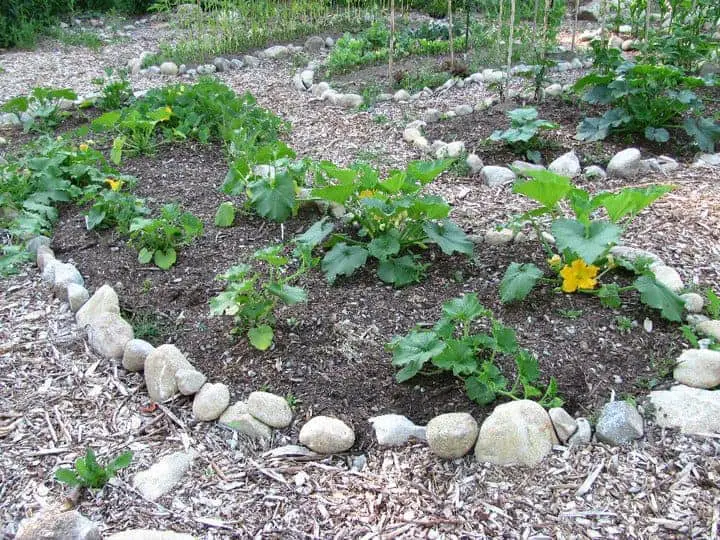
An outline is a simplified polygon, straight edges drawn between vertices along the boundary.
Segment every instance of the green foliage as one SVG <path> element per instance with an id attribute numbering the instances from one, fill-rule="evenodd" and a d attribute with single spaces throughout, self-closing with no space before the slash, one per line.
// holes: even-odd
<path id="1" fill-rule="evenodd" d="M 235 208 L 232 202 L 227 201 L 220 204 L 216 212 L 214 223 L 215 223 L 215 226 L 224 228 L 232 226 L 235 219 Z"/>
<path id="2" fill-rule="evenodd" d="M 507 112 L 510 122 L 510 128 L 506 130 L 497 130 L 492 133 L 489 140 L 503 142 L 517 151 L 525 152 L 538 147 L 538 135 L 541 130 L 555 129 L 559 126 L 555 123 L 540 119 L 538 119 L 538 114 L 535 108 L 530 107 L 526 108 L 515 109 Z"/>
<path id="3" fill-rule="evenodd" d="M 55 473 L 55 478 L 62 483 L 72 486 L 78 486 L 95 489 L 100 489 L 121 470 L 129 466 L 132 460 L 133 454 L 129 451 L 124 452 L 113 459 L 106 465 L 104 466 L 97 462 L 95 454 L 92 448 L 88 447 L 85 456 L 77 458 L 72 468 L 59 468 Z"/>
<path id="4" fill-rule="evenodd" d="M 508 303 L 524 299 L 534 287 L 539 279 L 543 277 L 544 272 L 532 263 L 527 263 L 521 264 L 513 262 L 507 269 L 500 286 L 501 302 Z"/>
<path id="5" fill-rule="evenodd" d="M 705 306 L 708 313 L 712 319 L 716 320 L 720 319 L 720 296 L 718 296 L 712 288 L 708 288 L 705 295 Z"/>
<path id="6" fill-rule="evenodd" d="M 147 264 L 152 260 L 159 268 L 167 270 L 176 262 L 177 250 L 181 247 L 189 244 L 203 233 L 203 223 L 189 212 L 182 212 L 180 206 L 176 204 L 167 204 L 162 207 L 160 216 L 155 218 L 137 217 L 131 223 L 129 229 L 131 243 L 139 250 L 138 261 L 143 264 Z"/>
<path id="7" fill-rule="evenodd" d="M 119 70 L 116 72 L 111 68 L 106 68 L 105 73 L 105 77 L 95 79 L 91 82 L 99 87 L 101 93 L 95 104 L 100 110 L 109 111 L 118 109 L 131 103 L 134 98 L 132 88 L 128 79 L 126 70 Z"/>
<path id="8" fill-rule="evenodd" d="M 85 215 L 86 226 L 88 230 L 103 229 L 113 227 L 120 233 L 126 236 L 129 232 L 131 223 L 135 218 L 147 215 L 150 211 L 144 206 L 144 201 L 125 191 L 116 190 L 106 187 L 94 186 L 93 190 L 86 190 L 85 199 L 94 203 Z M 110 180 L 116 183 L 117 180 Z"/>
<path id="9" fill-rule="evenodd" d="M 76 93 L 69 89 L 58 89 L 42 87 L 35 87 L 29 96 L 23 96 L 17 97 L 7 102 L 0 108 L 2 112 L 14 113 L 21 117 L 24 132 L 32 131 L 43 132 L 51 131 L 60 124 L 67 113 L 61 110 L 60 105 L 61 100 L 73 100 L 77 99 Z"/>
<path id="10" fill-rule="evenodd" d="M 480 304 L 475 293 L 453 299 L 443 304 L 443 316 L 434 326 L 432 330 L 413 330 L 405 336 L 398 336 L 385 347 L 393 353 L 393 366 L 401 368 L 396 375 L 397 382 L 404 382 L 421 373 L 428 363 L 443 371 L 449 371 L 463 380 L 469 397 L 481 405 L 486 405 L 501 397 L 513 399 L 536 399 L 545 407 L 561 406 L 562 401 L 557 395 L 557 385 L 552 377 L 545 393 L 537 386 L 540 375 L 537 359 L 528 351 L 519 347 L 514 331 L 494 318 L 492 312 Z M 516 375 L 512 386 L 496 363 L 502 357 L 509 357 L 514 360 Z M 477 333 L 473 330 L 481 319 L 487 319 L 488 331 Z"/>

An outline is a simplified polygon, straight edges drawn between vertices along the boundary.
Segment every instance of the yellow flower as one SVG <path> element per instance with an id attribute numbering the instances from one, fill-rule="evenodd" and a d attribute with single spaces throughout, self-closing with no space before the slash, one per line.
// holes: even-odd
<path id="1" fill-rule="evenodd" d="M 359 198 L 370 198 L 374 196 L 375 192 L 371 190 L 364 190 L 359 193 Z"/>
<path id="2" fill-rule="evenodd" d="M 107 178 L 105 181 L 109 186 L 112 191 L 119 191 L 121 188 L 123 184 L 124 183 L 120 180 L 115 179 L 111 178 Z"/>
<path id="3" fill-rule="evenodd" d="M 165 109 L 166 112 L 170 114 L 171 112 L 172 114 L 172 108 L 170 106 L 166 106 Z"/>
<path id="4" fill-rule="evenodd" d="M 89 148 L 89 145 L 85 143 L 81 143 L 79 146 L 79 150 L 82 152 L 86 152 Z"/>
<path id="5" fill-rule="evenodd" d="M 571 265 L 567 265 L 560 271 L 560 275 L 563 279 L 562 290 L 569 293 L 582 289 L 588 290 L 593 289 L 597 286 L 597 281 L 596 277 L 600 268 L 593 265 L 587 265 L 583 259 L 576 259 Z"/>
<path id="6" fill-rule="evenodd" d="M 556 254 L 549 258 L 548 257 L 547 262 L 550 267 L 554 269 L 558 269 L 561 265 L 562 261 L 560 255 Z"/>

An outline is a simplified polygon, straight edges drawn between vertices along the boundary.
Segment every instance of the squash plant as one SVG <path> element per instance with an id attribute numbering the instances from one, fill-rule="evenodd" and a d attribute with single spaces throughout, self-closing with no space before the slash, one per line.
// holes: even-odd
<path id="1" fill-rule="evenodd" d="M 522 399 L 537 399 L 541 405 L 548 408 L 562 406 L 563 400 L 557 396 L 557 384 L 554 378 L 550 379 L 548 386 L 543 391 L 538 384 L 540 374 L 537 359 L 528 351 L 519 347 L 514 330 L 504 325 L 493 316 L 492 311 L 481 305 L 476 294 L 472 293 L 444 302 L 442 310 L 443 315 L 431 330 L 413 330 L 404 336 L 399 336 L 385 346 L 393 355 L 392 365 L 401 368 L 396 375 L 397 382 L 404 382 L 423 372 L 429 361 L 436 370 L 448 371 L 463 380 L 469 397 L 481 405 L 486 405 L 501 397 L 517 400 Z M 513 383 L 509 382 L 495 361 L 502 357 L 510 357 L 514 361 L 516 373 Z M 483 332 L 476 329 L 481 319 L 486 319 L 489 329 Z"/>
<path id="2" fill-rule="evenodd" d="M 545 170 L 535 171 L 525 170 L 520 173 L 530 179 L 514 184 L 513 191 L 537 202 L 542 205 L 517 217 L 515 225 L 520 226 L 528 222 L 532 225 L 547 254 L 547 265 L 554 277 L 545 279 L 546 272 L 533 263 L 513 263 L 508 267 L 500 286 L 501 301 L 505 303 L 523 300 L 540 280 L 544 280 L 556 285 L 565 293 L 579 292 L 598 296 L 602 304 L 609 307 L 619 307 L 622 293 L 637 289 L 644 304 L 661 311 L 661 315 L 668 320 L 681 321 L 684 302 L 677 295 L 655 279 L 651 261 L 639 259 L 635 261 L 615 260 L 610 253 L 611 248 L 621 242 L 623 232 L 634 218 L 644 209 L 671 190 L 672 186 L 656 185 L 643 188 L 626 188 L 616 193 L 604 192 L 591 196 L 587 191 L 573 186 L 569 179 Z M 632 284 L 622 287 L 614 282 L 603 280 L 606 274 L 617 267 L 625 268 L 638 276 Z M 556 252 L 543 236 L 538 219 L 547 216 L 551 222 L 551 232 L 555 239 Z M 608 219 L 600 219 L 596 214 L 602 208 Z M 572 217 L 565 216 L 561 202 L 570 210 Z"/>

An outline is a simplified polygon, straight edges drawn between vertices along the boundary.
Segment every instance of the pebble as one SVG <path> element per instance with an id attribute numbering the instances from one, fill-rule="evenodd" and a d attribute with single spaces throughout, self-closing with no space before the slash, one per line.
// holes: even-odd
<path id="1" fill-rule="evenodd" d="M 632 178 L 638 174 L 640 168 L 641 154 L 639 150 L 635 148 L 628 148 L 617 153 L 612 157 L 607 167 L 607 175 L 611 177 Z"/>
<path id="2" fill-rule="evenodd" d="M 578 429 L 578 425 L 575 419 L 562 408 L 558 407 L 556 408 L 551 408 L 548 412 L 559 440 L 563 443 L 566 443 L 570 438 Z"/>
<path id="3" fill-rule="evenodd" d="M 412 438 L 422 440 L 426 440 L 426 427 L 414 424 L 411 420 L 404 416 L 396 414 L 387 414 L 370 418 L 368 422 L 373 426 L 378 444 L 381 446 L 401 446 L 405 444 Z"/>
<path id="4" fill-rule="evenodd" d="M 572 447 L 577 447 L 589 445 L 592 439 L 592 428 L 589 421 L 586 418 L 580 417 L 576 419 L 577 429 L 574 434 L 569 437 L 568 441 L 568 445 Z"/>
<path id="5" fill-rule="evenodd" d="M 548 165 L 548 170 L 554 173 L 571 178 L 574 178 L 580 175 L 582 169 L 577 155 L 574 150 L 573 150 L 560 156 Z"/>
<path id="6" fill-rule="evenodd" d="M 164 75 L 173 76 L 178 74 L 179 69 L 177 65 L 173 62 L 168 61 L 161 64 L 159 68 L 159 72 Z"/>
<path id="7" fill-rule="evenodd" d="M 207 379 L 205 375 L 194 369 L 180 368 L 175 373 L 175 378 L 179 392 L 184 395 L 193 395 L 200 391 Z"/>
<path id="8" fill-rule="evenodd" d="M 484 166 L 480 172 L 481 177 L 488 187 L 494 187 L 514 182 L 517 177 L 515 173 L 510 169 L 506 167 L 496 166 Z"/>

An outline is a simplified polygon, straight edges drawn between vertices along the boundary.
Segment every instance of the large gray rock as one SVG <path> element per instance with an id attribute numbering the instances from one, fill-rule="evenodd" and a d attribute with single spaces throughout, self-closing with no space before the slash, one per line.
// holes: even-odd
<path id="1" fill-rule="evenodd" d="M 566 412 L 563 408 L 558 407 L 556 408 L 551 408 L 548 412 L 559 440 L 563 443 L 566 443 L 578 428 L 578 424 L 574 418 Z"/>
<path id="2" fill-rule="evenodd" d="M 427 123 L 433 123 L 438 121 L 441 119 L 442 113 L 438 109 L 432 108 L 428 108 L 423 115 L 423 120 Z"/>
<path id="3" fill-rule="evenodd" d="M 675 380 L 685 385 L 696 388 L 709 389 L 720 385 L 720 351 L 716 351 L 708 349 L 690 349 L 684 351 L 677 359 L 677 365 L 674 370 L 673 375 Z"/>
<path id="4" fill-rule="evenodd" d="M 144 368 L 146 360 L 150 353 L 155 350 L 155 347 L 146 341 L 139 339 L 131 339 L 125 346 L 123 354 L 122 363 L 123 367 L 129 371 L 142 371 Z"/>
<path id="5" fill-rule="evenodd" d="M 603 168 L 596 165 L 592 165 L 585 168 L 583 173 L 586 178 L 591 179 L 602 179 L 606 178 L 607 174 Z"/>
<path id="6" fill-rule="evenodd" d="M 399 89 L 393 96 L 393 100 L 396 101 L 408 101 L 410 98 L 410 94 L 405 90 L 403 89 Z"/>
<path id="7" fill-rule="evenodd" d="M 300 74 L 300 78 L 303 85 L 304 89 L 309 89 L 313 86 L 314 76 L 314 71 L 309 69 L 305 69 Z"/>
<path id="8" fill-rule="evenodd" d="M 21 523 L 20 529 L 15 537 L 18 540 L 101 540 L 102 538 L 97 525 L 73 509 L 65 512 L 48 512 Z"/>
<path id="9" fill-rule="evenodd" d="M 628 178 L 632 178 L 638 174 L 640 170 L 641 154 L 639 150 L 635 148 L 628 148 L 617 153 L 612 157 L 607 167 L 607 175 L 613 177 Z"/>
<path id="10" fill-rule="evenodd" d="M 91 324 L 86 327 L 89 345 L 96 352 L 106 358 L 110 359 L 123 357 L 125 347 L 129 341 L 134 338 L 134 334 L 132 326 L 123 319 L 120 315 L 110 312 L 105 312 L 91 322 Z"/>
<path id="11" fill-rule="evenodd" d="M 230 401 L 230 395 L 228 387 L 222 383 L 206 383 L 196 395 L 193 402 L 193 414 L 196 419 L 200 421 L 209 421 L 218 419 L 227 408 Z"/>
<path id="12" fill-rule="evenodd" d="M 478 461 L 502 465 L 516 465 L 533 466 L 540 463 L 558 441 L 549 415 L 536 401 L 520 400 L 497 406 L 493 412 L 482 424 L 475 449 L 475 455 Z"/>
<path id="13" fill-rule="evenodd" d="M 317 36 L 311 36 L 306 39 L 304 46 L 305 50 L 312 52 L 318 52 L 324 49 L 325 45 L 325 39 L 321 37 Z"/>
<path id="14" fill-rule="evenodd" d="M 133 486 L 146 498 L 153 501 L 166 494 L 171 491 L 187 472 L 192 464 L 194 458 L 191 454 L 183 452 L 177 452 L 165 456 L 147 470 L 139 472 L 133 477 Z"/>
<path id="15" fill-rule="evenodd" d="M 351 94 L 336 94 L 333 100 L 332 99 L 333 104 L 340 106 L 344 108 L 356 108 L 363 104 L 363 99 L 361 95 L 355 94 L 349 93 Z"/>
<path id="16" fill-rule="evenodd" d="M 118 297 L 114 290 L 109 285 L 105 284 L 96 291 L 90 298 L 78 311 L 76 315 L 76 319 L 77 325 L 81 328 L 89 324 L 102 314 L 108 312 L 120 315 L 119 301 Z"/>
<path id="17" fill-rule="evenodd" d="M 484 166 L 480 172 L 481 177 L 485 184 L 491 187 L 498 186 L 514 182 L 516 175 L 512 170 L 506 167 L 496 166 Z"/>
<path id="18" fill-rule="evenodd" d="M 76 312 L 89 300 L 89 293 L 84 286 L 75 283 L 71 283 L 67 285 L 66 295 L 71 311 Z"/>
<path id="19" fill-rule="evenodd" d="M 53 291 L 56 297 L 64 301 L 67 301 L 67 287 L 71 284 L 84 285 L 84 279 L 80 273 L 74 265 L 67 263 L 56 262 L 52 265 L 54 268 L 53 281 L 52 283 Z"/>
<path id="20" fill-rule="evenodd" d="M 35 257 L 37 255 L 38 249 L 41 246 L 49 247 L 51 243 L 51 239 L 45 236 L 40 235 L 33 238 L 27 242 L 26 247 L 26 251 Z"/>
<path id="21" fill-rule="evenodd" d="M 254 56 L 250 55 L 245 55 L 242 57 L 242 61 L 244 65 L 250 68 L 254 68 L 258 67 L 261 63 L 260 59 Z"/>
<path id="22" fill-rule="evenodd" d="M 703 321 L 696 325 L 696 330 L 702 334 L 712 338 L 719 342 L 720 342 L 720 320 L 706 320 L 708 321 Z"/>
<path id="23" fill-rule="evenodd" d="M 650 266 L 650 269 L 654 275 L 657 281 L 669 289 L 674 292 L 678 292 L 684 288 L 684 285 L 681 277 L 677 271 L 673 268 L 663 264 L 655 263 Z"/>
<path id="24" fill-rule="evenodd" d="M 474 418 L 468 413 L 446 413 L 431 419 L 426 428 L 427 440 L 430 450 L 436 455 L 445 459 L 454 459 L 462 457 L 471 450 L 478 437 L 478 425 Z"/>
<path id="25" fill-rule="evenodd" d="M 466 164 L 470 169 L 473 174 L 480 172 L 484 166 L 482 159 L 478 155 L 474 153 L 470 153 L 466 159 Z"/>
<path id="26" fill-rule="evenodd" d="M 649 398 L 650 402 L 654 407 L 656 424 L 662 427 L 678 428 L 684 433 L 696 434 L 703 433 L 720 433 L 720 391 L 712 391 L 690 387 L 682 385 L 678 385 L 669 390 L 655 391 L 651 392 Z"/>
<path id="27" fill-rule="evenodd" d="M 178 74 L 179 68 L 174 62 L 168 61 L 162 63 L 159 68 L 161 74 L 170 76 L 174 76 Z"/>
<path id="28" fill-rule="evenodd" d="M 194 369 L 180 369 L 176 371 L 175 376 L 178 388 L 181 394 L 186 395 L 193 395 L 200 391 L 206 381 L 206 376 L 200 372 Z"/>
<path id="29" fill-rule="evenodd" d="M 215 67 L 217 72 L 225 72 L 230 70 L 232 66 L 231 62 L 227 59 L 223 57 L 215 57 L 213 60 L 213 64 Z"/>
<path id="30" fill-rule="evenodd" d="M 166 344 L 158 347 L 147 356 L 145 363 L 144 372 L 146 384 L 149 396 L 153 401 L 160 402 L 164 401 L 179 391 L 178 390 L 175 374 L 179 369 L 195 369 L 176 346 L 170 344 Z"/>
<path id="31" fill-rule="evenodd" d="M 309 420 L 301 429 L 299 435 L 299 442 L 314 451 L 321 454 L 330 454 L 342 452 L 349 450 L 355 442 L 355 435 L 353 429 L 339 419 L 325 416 L 316 416 Z"/>
<path id="32" fill-rule="evenodd" d="M 625 401 L 613 401 L 605 405 L 602 410 L 596 425 L 596 436 L 599 441 L 615 446 L 626 444 L 642 437 L 644 433 L 644 425 L 643 420 L 636 407 Z"/>
<path id="33" fill-rule="evenodd" d="M 38 267 L 42 273 L 49 262 L 55 260 L 55 256 L 53 251 L 49 246 L 42 245 L 37 248 L 36 256 L 35 260 Z"/>
<path id="34" fill-rule="evenodd" d="M 379 446 L 401 446 L 405 444 L 412 438 L 422 440 L 426 440 L 426 427 L 414 424 L 411 420 L 404 416 L 396 414 L 387 414 L 370 418 L 368 422 L 373 426 Z"/>
<path id="35" fill-rule="evenodd" d="M 585 418 L 580 417 L 576 419 L 577 429 L 568 439 L 568 445 L 572 447 L 579 447 L 589 445 L 592 439 L 592 428 L 589 421 Z"/>
<path id="36" fill-rule="evenodd" d="M 557 174 L 571 178 L 579 176 L 582 170 L 579 159 L 574 150 L 573 150 L 560 156 L 548 165 L 548 170 Z"/>
<path id="37" fill-rule="evenodd" d="M 220 418 L 219 422 L 255 440 L 268 441 L 272 438 L 272 431 L 270 427 L 255 418 L 247 412 L 241 412 L 243 408 L 247 408 L 243 402 L 243 407 L 237 407 L 238 403 L 232 406 L 227 409 Z"/>
<path id="38" fill-rule="evenodd" d="M 680 295 L 680 298 L 684 301 L 685 309 L 690 313 L 701 313 L 704 307 L 705 300 L 701 295 L 696 293 L 691 292 Z"/>
<path id="39" fill-rule="evenodd" d="M 189 534 L 170 531 L 166 531 L 146 529 L 132 529 L 106 536 L 106 540 L 196 540 L 195 536 Z"/>
<path id="40" fill-rule="evenodd" d="M 275 45 L 264 50 L 259 53 L 259 56 L 266 58 L 273 59 L 278 59 L 286 57 L 292 53 L 288 47 L 281 45 Z"/>
<path id="41" fill-rule="evenodd" d="M 258 391 L 250 394 L 247 401 L 247 409 L 250 414 L 265 424 L 275 428 L 283 428 L 289 426 L 292 421 L 292 412 L 290 407 L 285 398 L 271 393 Z"/>

